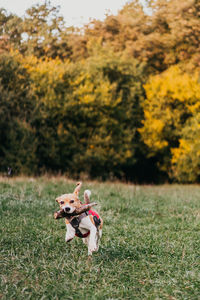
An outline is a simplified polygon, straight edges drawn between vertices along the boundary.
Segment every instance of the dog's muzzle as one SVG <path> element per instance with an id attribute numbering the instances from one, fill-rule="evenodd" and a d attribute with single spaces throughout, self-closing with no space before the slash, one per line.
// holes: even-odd
<path id="1" fill-rule="evenodd" d="M 69 213 L 71 209 L 70 207 L 65 207 L 64 209 L 65 213 Z"/>

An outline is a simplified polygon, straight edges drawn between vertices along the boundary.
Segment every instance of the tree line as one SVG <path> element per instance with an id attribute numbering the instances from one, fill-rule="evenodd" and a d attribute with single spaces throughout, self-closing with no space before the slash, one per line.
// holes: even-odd
<path id="1" fill-rule="evenodd" d="M 200 0 L 167 0 L 146 1 L 145 8 L 136 0 L 128 3 L 115 15 L 108 15 L 104 21 L 93 20 L 81 29 L 66 26 L 58 7 L 53 7 L 49 1 L 36 5 L 27 10 L 25 16 L 21 18 L 8 12 L 4 9 L 0 8 L 0 172 L 5 173 L 8 168 L 12 168 L 14 174 L 38 175 L 47 172 L 56 174 L 61 173 L 71 177 L 78 177 L 86 175 L 90 178 L 110 179 L 115 178 L 140 182 L 160 182 L 164 181 L 199 182 L 200 146 L 199 138 L 200 126 L 200 78 L 199 74 L 200 60 Z"/>

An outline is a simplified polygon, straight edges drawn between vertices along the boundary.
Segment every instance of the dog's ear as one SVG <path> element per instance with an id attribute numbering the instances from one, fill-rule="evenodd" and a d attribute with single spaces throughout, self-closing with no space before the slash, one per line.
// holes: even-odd
<path id="1" fill-rule="evenodd" d="M 77 184 L 75 185 L 77 185 L 74 191 L 74 193 L 78 198 L 78 195 L 80 191 L 82 184 L 82 182 L 77 182 Z"/>

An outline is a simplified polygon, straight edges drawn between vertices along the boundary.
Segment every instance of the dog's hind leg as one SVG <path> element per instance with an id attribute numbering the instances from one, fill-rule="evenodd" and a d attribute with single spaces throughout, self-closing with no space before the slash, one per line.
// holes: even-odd
<path id="1" fill-rule="evenodd" d="M 98 251 L 100 243 L 100 240 L 102 236 L 102 229 L 99 229 L 97 232 L 97 243 L 96 241 L 97 245 L 97 251 Z"/>
<path id="2" fill-rule="evenodd" d="M 90 229 L 89 241 L 88 246 L 88 255 L 92 255 L 92 251 L 93 252 L 97 251 L 97 242 L 96 238 L 97 230 L 95 226 L 93 225 Z"/>
<path id="3" fill-rule="evenodd" d="M 90 237 L 87 237 L 82 239 L 84 244 L 87 246 L 88 246 L 89 238 Z"/>

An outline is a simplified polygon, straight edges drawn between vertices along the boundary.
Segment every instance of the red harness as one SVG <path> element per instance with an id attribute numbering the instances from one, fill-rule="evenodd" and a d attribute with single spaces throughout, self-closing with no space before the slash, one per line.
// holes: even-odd
<path id="1" fill-rule="evenodd" d="M 99 215 L 94 211 L 90 210 L 88 211 L 88 215 L 96 216 L 99 220 L 100 219 Z"/>
<path id="2" fill-rule="evenodd" d="M 72 223 L 74 223 L 72 219 L 72 222 L 69 224 L 71 224 L 74 229 L 75 227 L 76 232 L 75 234 L 77 237 L 84 238 L 88 237 L 90 233 L 90 231 L 86 232 L 88 233 L 82 234 L 80 231 L 78 227 L 79 227 L 79 222 L 80 224 L 81 219 L 89 215 L 93 215 L 92 216 L 97 218 L 99 221 L 100 219 L 99 215 L 94 211 L 90 210 L 82 214 L 77 218 L 76 217 L 77 222 L 75 226 L 75 224 Z"/>
<path id="3" fill-rule="evenodd" d="M 88 237 L 90 233 L 90 231 L 86 232 L 88 233 L 82 234 L 81 237 L 79 233 L 74 234 L 78 237 L 83 238 L 84 238 Z"/>

